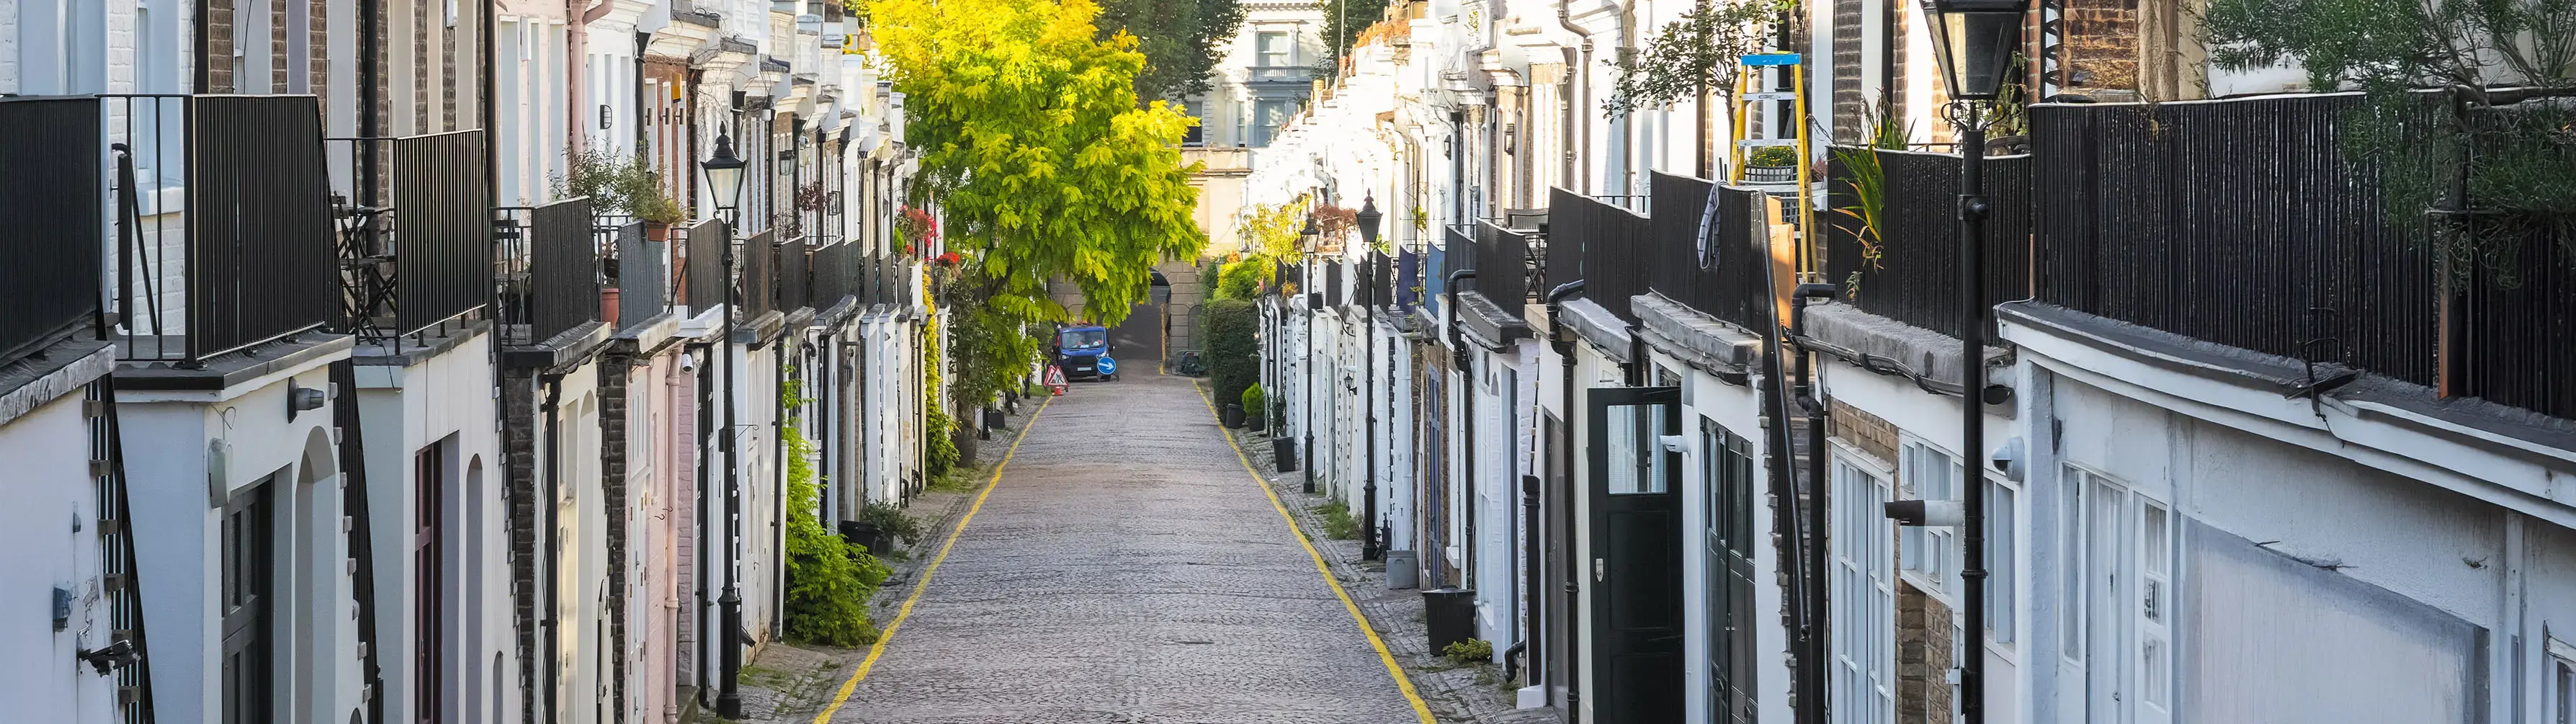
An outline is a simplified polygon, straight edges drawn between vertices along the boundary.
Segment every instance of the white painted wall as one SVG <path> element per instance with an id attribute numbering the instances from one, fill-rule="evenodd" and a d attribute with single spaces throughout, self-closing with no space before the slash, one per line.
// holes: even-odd
<path id="1" fill-rule="evenodd" d="M 443 491 L 444 567 L 445 640 L 438 642 L 444 661 L 442 705 L 452 716 L 491 710 L 495 696 L 515 699 L 515 686 L 504 692 L 488 691 L 492 656 L 515 661 L 515 621 L 509 593 L 504 467 L 494 424 L 498 419 L 490 335 L 484 334 L 413 366 L 366 365 L 356 368 L 373 535 L 379 653 L 386 684 L 386 717 L 408 719 L 416 704 L 414 657 L 419 643 L 412 634 L 417 618 L 414 560 L 416 508 L 414 491 L 427 484 Z M 443 480 L 416 481 L 415 455 L 444 440 Z"/>
<path id="2" fill-rule="evenodd" d="M 81 651 L 109 646 L 114 625 L 103 587 L 98 493 L 89 470 L 90 436 L 81 393 L 75 390 L 0 426 L 0 460 L 8 460 L 12 480 L 10 505 L 0 507 L 0 545 L 11 553 L 0 557 L 0 589 L 12 593 L 0 599 L 0 701 L 8 701 L 13 716 L 35 721 L 87 724 L 117 721 L 115 676 L 101 676 L 76 657 Z M 70 592 L 67 625 L 55 629 L 55 590 Z"/>

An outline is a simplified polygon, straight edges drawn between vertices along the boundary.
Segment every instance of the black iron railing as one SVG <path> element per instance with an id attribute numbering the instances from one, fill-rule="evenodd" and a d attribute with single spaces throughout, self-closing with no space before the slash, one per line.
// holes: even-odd
<path id="1" fill-rule="evenodd" d="M 1325 269 L 1325 281 L 1324 298 L 1326 306 L 1340 306 L 1345 303 L 1345 286 L 1343 282 L 1346 263 L 1339 259 L 1326 259 L 1322 261 Z"/>
<path id="2" fill-rule="evenodd" d="M 2389 209 L 2382 192 L 2387 176 L 2374 160 L 2346 154 L 2345 125 L 2363 99 L 2347 94 L 2153 105 L 2036 106 L 2033 115 L 2037 234 L 2041 301 L 2209 341 L 2309 361 L 2336 362 L 2434 388 L 2448 396 L 2473 396 L 2566 418 L 2576 413 L 2576 329 L 2565 310 L 2576 307 L 2576 264 L 2548 229 L 2515 229 L 2485 243 L 2491 255 L 2450 270 L 2441 265 L 2431 230 L 2449 222 L 2434 209 Z M 2431 98 L 2396 119 L 2409 136 L 2440 133 L 2445 105 Z"/>
<path id="3" fill-rule="evenodd" d="M 618 328 L 623 329 L 646 322 L 672 306 L 668 291 L 670 276 L 667 242 L 651 239 L 644 222 L 632 221 L 617 228 L 615 267 L 618 287 Z"/>
<path id="4" fill-rule="evenodd" d="M 2390 228 L 2376 192 L 2377 168 L 2343 153 L 2337 131 L 2355 96 L 2311 96 L 2214 103 L 2036 107 L 2033 116 L 2037 233 L 2045 270 L 2037 294 L 2042 301 L 2209 341 L 2281 356 L 2343 362 L 2418 384 L 2434 383 L 2436 322 L 2433 262 L 2421 237 Z"/>
<path id="5" fill-rule="evenodd" d="M 338 198 L 339 271 L 347 328 L 362 341 L 401 346 L 462 328 L 464 322 L 487 309 L 492 300 L 489 284 L 494 261 L 483 170 L 484 139 L 480 130 L 398 138 L 349 138 L 329 140 L 351 162 L 353 194 Z"/>
<path id="6" fill-rule="evenodd" d="M 1584 279 L 1586 297 L 1623 319 L 1634 321 L 1629 298 L 1648 290 L 1651 267 L 1648 219 L 1625 209 L 1558 188 L 1552 192 L 1547 268 L 1560 280 Z"/>
<path id="7" fill-rule="evenodd" d="M 728 227 L 722 222 L 710 219 L 702 221 L 688 228 L 684 241 L 684 254 L 681 290 L 683 295 L 679 303 L 686 303 L 692 317 L 724 304 L 727 281 L 723 257 L 730 245 Z"/>
<path id="8" fill-rule="evenodd" d="M 844 299 L 858 294 L 860 289 L 862 252 L 857 244 L 844 242 L 825 245 L 813 251 L 811 273 L 813 284 L 811 305 L 819 309 L 827 309 L 837 305 Z"/>
<path id="9" fill-rule="evenodd" d="M 533 208 L 515 207 L 499 209 L 495 221 L 498 252 L 496 288 L 505 345 L 529 345 L 542 343 L 585 323 L 598 320 L 602 308 L 595 235 L 587 197 L 580 197 Z"/>
<path id="10" fill-rule="evenodd" d="M 771 231 L 763 231 L 740 245 L 737 298 L 738 322 L 751 320 L 776 309 L 776 290 L 778 259 L 778 250 Z"/>
<path id="11" fill-rule="evenodd" d="M 0 99 L 0 154 L 0 168 L 14 171 L 0 175 L 0 218 L 8 218 L 14 228 L 0 237 L 0 301 L 8 311 L 0 316 L 0 366 L 64 337 L 64 333 L 92 320 L 100 305 L 103 202 L 96 191 L 103 187 L 97 144 L 101 126 L 101 102 L 92 98 Z M 130 173 L 116 174 L 119 200 L 131 200 L 134 181 Z M 121 155 L 115 169 L 131 171 Z"/>
<path id="12" fill-rule="evenodd" d="M 316 99 L 310 96 L 227 96 L 119 95 L 102 97 L 107 145 L 126 149 L 115 162 L 131 164 L 134 180 L 119 193 L 116 310 L 120 319 L 121 358 L 194 366 L 212 357 L 279 340 L 324 326 L 339 316 L 329 181 Z M 96 131 L 82 138 L 58 140 L 89 151 L 99 148 Z"/>
<path id="13" fill-rule="evenodd" d="M 1649 289 L 1686 306 L 1750 330 L 1760 330 L 1770 323 L 1773 263 L 1761 208 L 1765 193 L 1755 190 L 1718 187 L 1706 180 L 1657 173 L 1652 177 L 1653 208 L 1664 211 L 1649 219 L 1649 248 L 1644 254 Z"/>
<path id="14" fill-rule="evenodd" d="M 777 246 L 777 310 L 791 310 L 812 306 L 812 300 L 809 296 L 811 281 L 809 274 L 809 251 L 806 238 L 801 236 L 780 242 Z"/>
<path id="15" fill-rule="evenodd" d="M 1530 296 L 1532 277 L 1536 272 L 1531 261 L 1532 240 L 1536 232 L 1504 228 L 1491 223 L 1480 222 L 1473 229 L 1476 237 L 1463 243 L 1453 232 L 1451 249 L 1463 249 L 1469 257 L 1458 265 L 1476 270 L 1478 275 L 1469 287 L 1508 311 L 1516 311 Z"/>
<path id="16" fill-rule="evenodd" d="M 1957 200 L 1961 159 L 1955 155 L 1874 149 L 1883 179 L 1879 230 L 1872 234 L 1858 219 L 1838 211 L 1822 216 L 1826 280 L 1843 286 L 1844 299 L 1874 314 L 1955 337 L 1962 334 Z M 1986 299 L 1999 302 L 2031 297 L 2030 247 L 2033 156 L 1988 157 L 1983 168 L 1990 209 L 1985 228 Z M 1858 209 L 1850 169 L 1837 154 L 1828 171 L 1837 208 Z M 1979 336 L 1996 341 L 1991 325 Z"/>

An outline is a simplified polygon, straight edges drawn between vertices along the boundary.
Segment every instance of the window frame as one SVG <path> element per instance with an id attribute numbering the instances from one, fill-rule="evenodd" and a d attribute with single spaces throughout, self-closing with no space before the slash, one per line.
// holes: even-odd
<path id="1" fill-rule="evenodd" d="M 1254 68 L 1294 67 L 1296 46 L 1294 32 L 1287 30 L 1256 30 L 1254 37 Z M 1278 48 L 1269 47 L 1272 40 L 1278 41 Z M 1273 62 L 1274 56 L 1279 62 Z"/>
<path id="2" fill-rule="evenodd" d="M 1835 722 L 1881 722 L 1894 717 L 1895 693 L 1894 588 L 1901 575 L 1896 558 L 1898 542 L 1893 521 L 1885 519 L 1881 502 L 1897 495 L 1896 470 L 1883 461 L 1836 438 L 1831 449 L 1828 546 L 1829 600 L 1861 600 L 1862 604 L 1829 606 L 1829 667 L 1844 675 L 1829 676 L 1828 693 Z M 1879 528 L 1869 541 L 1876 549 L 1860 551 L 1868 560 L 1856 562 L 1851 543 L 1857 537 L 1844 532 L 1863 525 Z M 1864 476 L 1878 501 L 1856 505 L 1834 505 L 1852 500 L 1850 475 Z M 1864 581 L 1872 588 L 1864 597 L 1845 593 Z M 1852 637 L 1855 632 L 1866 632 L 1871 638 L 1865 642 Z M 1865 696 L 1870 706 L 1865 712 L 1860 705 Z M 1865 669 L 1857 660 L 1861 657 L 1869 659 Z"/>

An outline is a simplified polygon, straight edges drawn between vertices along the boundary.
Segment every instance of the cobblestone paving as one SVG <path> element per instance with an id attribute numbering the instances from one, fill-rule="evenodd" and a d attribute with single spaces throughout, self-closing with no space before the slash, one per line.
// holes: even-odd
<path id="1" fill-rule="evenodd" d="M 833 722 L 857 723 L 1390 724 L 1417 720 L 1382 663 L 1255 482 L 1248 479 L 1189 379 L 1141 372 L 1114 383 L 1078 385 L 1039 416 L 996 488 L 932 579 L 917 607 Z"/>

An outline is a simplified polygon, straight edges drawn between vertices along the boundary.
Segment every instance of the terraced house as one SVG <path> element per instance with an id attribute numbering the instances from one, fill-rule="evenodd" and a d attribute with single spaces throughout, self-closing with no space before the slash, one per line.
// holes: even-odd
<path id="1" fill-rule="evenodd" d="M 1966 134 L 1937 38 L 1954 4 L 1802 3 L 1791 18 L 1701 15 L 1711 4 L 1430 2 L 1397 2 L 1250 163 L 1242 219 L 1284 204 L 1329 214 L 1368 203 L 1356 230 L 1308 235 L 1282 277 L 1309 293 L 1271 298 L 1270 389 L 1323 490 L 1365 515 L 1360 534 L 1429 599 L 1472 601 L 1450 639 L 1484 638 L 1522 690 L 1518 702 L 1567 721 L 2552 721 L 2570 708 L 2562 562 L 2572 551 L 2560 482 L 2572 473 L 2569 336 L 2565 236 L 2548 225 L 2425 220 L 2512 213 L 2464 188 L 2425 196 L 2405 184 L 2425 167 L 2468 179 L 2481 169 L 2365 153 L 2375 134 L 2439 133 L 2439 115 L 2369 127 L 2381 96 L 2316 87 L 2295 63 L 2253 68 L 2221 58 L 2189 10 L 2038 2 L 1995 9 L 2030 31 L 2001 49 L 2020 55 Z M 2469 124 L 2569 116 L 2560 101 L 2514 101 L 2518 91 L 2477 103 Z M 1653 45 L 1698 34 L 1725 58 L 1674 67 Z M 1707 78 L 1660 98 L 1640 76 L 1679 67 Z M 1979 202 L 1974 236 L 1959 222 L 1963 192 Z M 1981 187 L 1961 186 L 1966 143 Z"/>
<path id="2" fill-rule="evenodd" d="M 29 0 L 0 6 L 0 116 L 10 131 L 6 206 L 27 223 L 5 239 L 11 319 L 0 343 L 9 410 L 0 440 L 29 485 L 16 530 L 29 554 L 0 574 L 29 606 L 8 629 L 12 686 L 28 716 L 62 722 L 485 721 L 669 722 L 734 705 L 734 668 L 779 635 L 784 515 L 851 517 L 869 503 L 903 504 L 920 486 L 917 354 L 919 265 L 896 252 L 890 218 L 909 183 L 900 98 L 881 80 L 866 37 L 837 2 L 250 0 L 67 2 Z M 788 454 L 818 455 L 827 509 L 790 511 L 782 498 Z M 778 432 L 788 414 L 822 446 L 791 452 Z M 778 400 L 790 380 L 814 401 L 790 411 Z M 745 170 L 710 178 L 707 160 L 730 159 Z"/>

